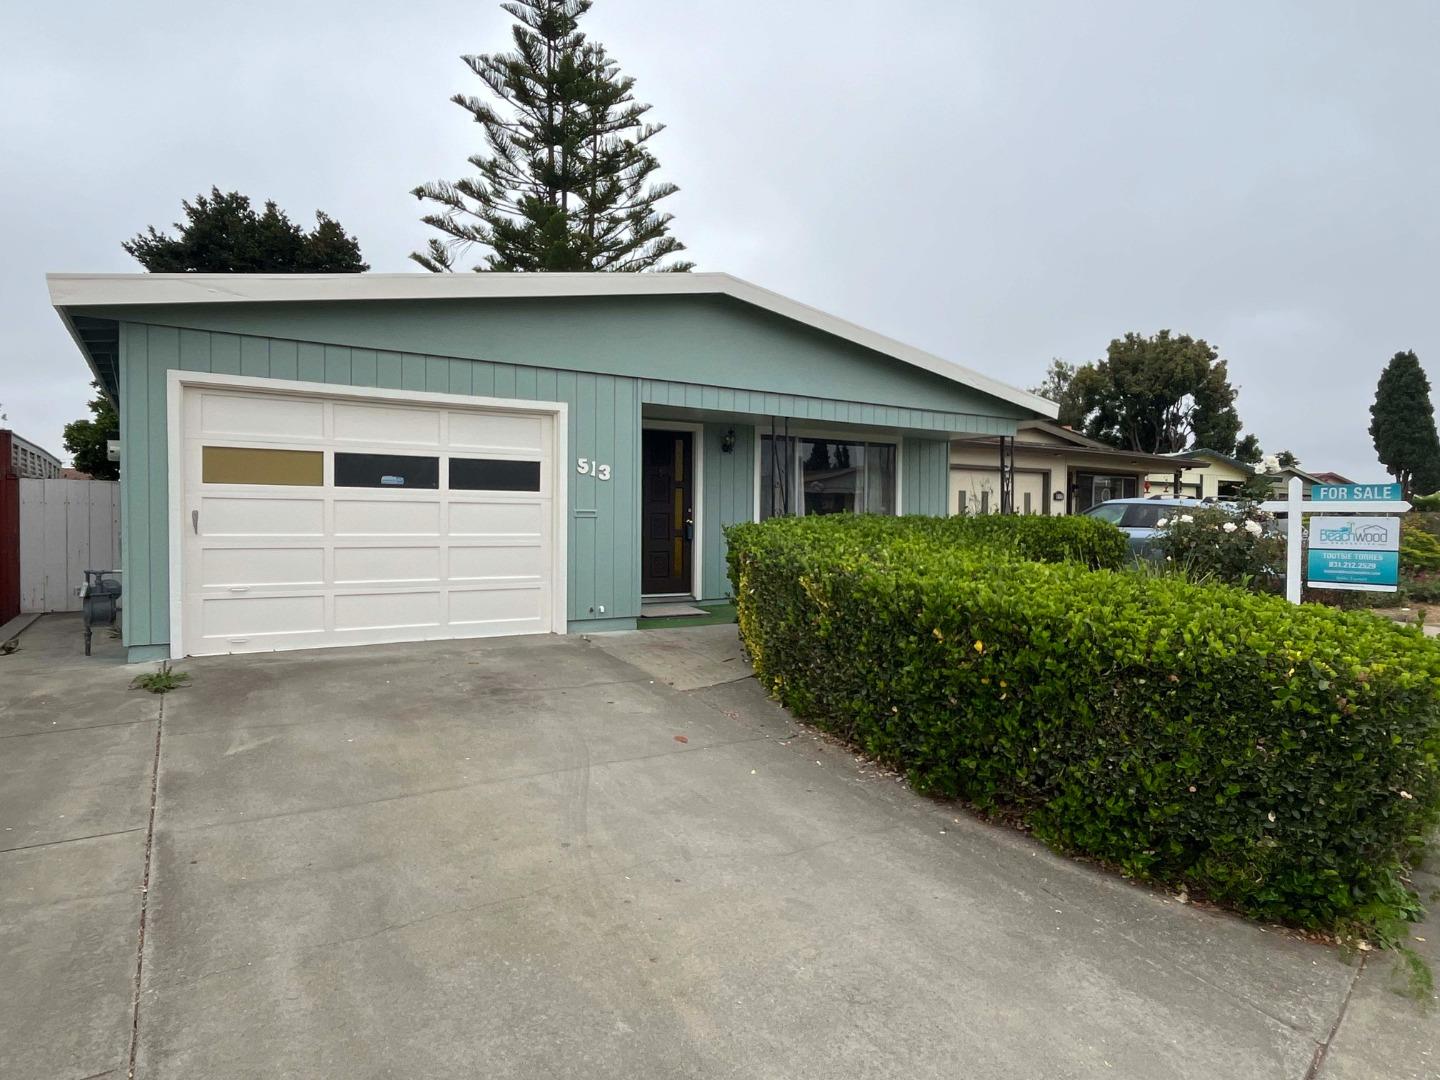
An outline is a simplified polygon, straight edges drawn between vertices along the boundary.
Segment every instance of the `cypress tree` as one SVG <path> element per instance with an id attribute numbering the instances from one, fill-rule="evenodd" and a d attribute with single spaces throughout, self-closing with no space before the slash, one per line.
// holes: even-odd
<path id="1" fill-rule="evenodd" d="M 451 97 L 485 129 L 485 149 L 467 159 L 477 174 L 463 179 L 422 184 L 411 193 L 436 207 L 421 220 L 444 234 L 410 257 L 430 271 L 450 271 L 471 246 L 489 249 L 477 270 L 542 271 L 591 271 L 689 270 L 693 264 L 683 261 L 662 262 L 685 248 L 668 230 L 672 217 L 655 206 L 678 188 L 652 178 L 659 165 L 648 144 L 665 126 L 644 121 L 651 106 L 634 101 L 632 78 L 622 75 L 601 44 L 589 41 L 577 26 L 592 0 L 514 0 L 501 6 L 515 18 L 512 52 L 462 57 L 494 100 L 460 94 Z"/>
<path id="2" fill-rule="evenodd" d="M 1413 493 L 1427 494 L 1440 488 L 1440 438 L 1437 433 L 1428 379 L 1414 351 L 1396 352 L 1381 374 L 1371 412 L 1372 421 L 1369 428 L 1379 460 L 1402 486 L 1407 498 Z"/>

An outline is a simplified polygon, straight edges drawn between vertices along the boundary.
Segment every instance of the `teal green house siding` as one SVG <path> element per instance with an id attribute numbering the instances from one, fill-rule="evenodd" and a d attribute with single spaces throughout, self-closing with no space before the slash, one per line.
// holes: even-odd
<path id="1" fill-rule="evenodd" d="M 906 438 L 902 444 L 901 508 L 904 513 L 934 516 L 948 515 L 949 489 L 949 443 L 943 440 Z"/>
<path id="2" fill-rule="evenodd" d="M 726 549 L 723 532 L 726 526 L 755 519 L 755 431 L 752 426 L 706 423 L 704 430 L 701 549 L 697 554 L 701 561 L 702 600 L 716 600 L 726 598 L 730 592 L 726 566 Z M 731 429 L 736 434 L 733 452 L 725 453 L 722 448 L 723 439 Z"/>
<path id="3" fill-rule="evenodd" d="M 724 298 L 682 297 L 661 300 L 571 299 L 347 303 L 134 305 L 78 312 L 88 328 L 115 326 L 122 447 L 122 543 L 125 578 L 124 637 L 133 660 L 164 656 L 170 639 L 167 371 L 178 370 L 333 385 L 565 403 L 568 407 L 567 612 L 570 632 L 633 627 L 641 611 L 641 434 L 644 426 L 681 422 L 698 427 L 699 473 L 697 601 L 727 597 L 724 528 L 756 514 L 757 432 L 778 421 L 795 430 L 897 438 L 903 513 L 947 513 L 949 438 L 954 433 L 1012 434 L 1025 410 L 964 385 Z M 609 482 L 575 472 L 577 456 L 614 464 Z"/>
<path id="4" fill-rule="evenodd" d="M 866 405 L 883 405 L 931 413 L 931 429 L 1013 434 L 1013 421 L 1031 415 L 1020 407 L 896 359 L 723 296 L 676 296 L 672 297 L 560 297 L 518 300 L 195 304 L 86 309 L 76 314 L 156 325 L 214 331 L 240 338 L 276 338 L 398 354 L 478 360 L 709 387 L 716 402 L 724 389 Z M 809 412 L 746 408 L 739 411 L 829 419 Z M 1011 422 L 1005 432 L 989 430 L 996 419 Z M 239 373 L 244 357 L 226 357 Z M 362 378 L 371 371 L 368 360 L 361 361 Z M 333 373 L 344 375 L 337 352 Z M 953 417 L 972 417 L 970 427 Z M 298 377 L 316 379 L 314 369 Z"/>

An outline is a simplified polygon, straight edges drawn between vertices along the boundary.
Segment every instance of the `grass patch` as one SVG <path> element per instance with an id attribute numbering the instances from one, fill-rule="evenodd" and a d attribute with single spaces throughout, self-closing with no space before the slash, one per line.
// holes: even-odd
<path id="1" fill-rule="evenodd" d="M 190 673 L 174 671 L 168 661 L 162 663 L 157 671 L 137 676 L 131 683 L 132 688 L 145 690 L 157 694 L 163 694 L 182 687 L 190 682 Z"/>

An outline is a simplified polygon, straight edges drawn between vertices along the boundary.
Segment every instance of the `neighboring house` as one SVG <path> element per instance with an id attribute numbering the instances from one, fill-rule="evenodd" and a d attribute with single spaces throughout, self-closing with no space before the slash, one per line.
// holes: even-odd
<path id="1" fill-rule="evenodd" d="M 1286 498 L 1289 482 L 1292 477 L 1299 477 L 1303 483 L 1303 498 L 1310 498 L 1312 487 L 1316 484 L 1328 483 L 1318 475 L 1309 473 L 1296 467 L 1284 467 L 1262 474 L 1265 479 L 1270 482 L 1275 498 Z"/>
<path id="2" fill-rule="evenodd" d="M 25 439 L 10 432 L 11 452 L 11 465 L 16 475 L 23 478 L 49 479 L 60 477 L 63 471 L 60 459 Z"/>
<path id="3" fill-rule="evenodd" d="M 1345 475 L 1332 471 L 1324 471 L 1311 474 L 1314 481 L 1324 484 L 1330 485 L 1341 484 L 1351 484 L 1356 483 L 1352 479 Z"/>
<path id="4" fill-rule="evenodd" d="M 852 511 L 946 514 L 952 437 L 1012 435 L 1021 422 L 1055 415 L 1053 403 L 724 274 L 490 274 L 436 275 L 51 275 L 51 298 L 121 417 L 125 642 L 131 659 L 539 632 L 575 633 L 635 627 L 646 596 L 720 600 L 728 596 L 723 527 L 771 515 Z"/>
<path id="5" fill-rule="evenodd" d="M 1053 515 L 1081 512 L 1108 499 L 1131 498 L 1151 493 L 1146 486 L 1146 475 L 1160 466 L 1169 467 L 1172 484 L 1175 469 L 1183 466 L 1195 471 L 1208 467 L 1205 461 L 1125 451 L 1087 437 L 1049 420 L 1021 421 L 1014 438 L 1014 512 Z M 960 435 L 951 441 L 949 513 L 988 513 L 1000 511 L 1001 444 L 998 436 Z"/>
<path id="6" fill-rule="evenodd" d="M 1152 473 L 1148 478 L 1151 493 L 1196 498 L 1222 498 L 1235 496 L 1249 479 L 1257 474 L 1257 470 L 1233 457 L 1210 449 L 1198 448 L 1176 455 L 1163 455 L 1177 460 L 1186 459 L 1205 463 L 1203 469 L 1189 464 L 1182 470 L 1177 487 L 1174 471 L 1168 470 Z"/>

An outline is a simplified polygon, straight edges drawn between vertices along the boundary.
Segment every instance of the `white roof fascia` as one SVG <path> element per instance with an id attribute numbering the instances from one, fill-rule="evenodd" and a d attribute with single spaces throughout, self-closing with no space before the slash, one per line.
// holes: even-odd
<path id="1" fill-rule="evenodd" d="M 725 273 L 707 273 L 484 273 L 242 274 L 46 274 L 52 305 L 64 315 L 70 308 L 201 303 L 337 301 L 691 295 L 725 295 L 930 372 L 1048 418 L 1058 415 L 1055 403 Z"/>

